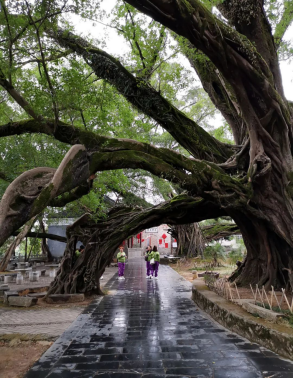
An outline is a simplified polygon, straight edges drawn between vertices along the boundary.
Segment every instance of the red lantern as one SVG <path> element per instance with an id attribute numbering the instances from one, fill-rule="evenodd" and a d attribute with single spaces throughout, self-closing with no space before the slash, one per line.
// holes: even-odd
<path id="1" fill-rule="evenodd" d="M 165 248 L 168 248 L 168 243 L 165 243 Z"/>
<path id="2" fill-rule="evenodd" d="M 162 239 L 159 239 L 159 244 L 162 244 Z"/>
<path id="3" fill-rule="evenodd" d="M 167 237 L 166 233 L 165 235 L 164 233 L 162 236 L 163 239 L 166 239 Z"/>
<path id="4" fill-rule="evenodd" d="M 177 242 L 176 238 L 175 240 L 174 238 L 174 242 Z"/>
<path id="5" fill-rule="evenodd" d="M 136 235 L 137 239 L 140 239 L 140 234 L 141 233 L 137 234 L 137 237 Z"/>
<path id="6" fill-rule="evenodd" d="M 142 242 L 146 241 L 144 240 L 146 239 L 142 239 Z"/>

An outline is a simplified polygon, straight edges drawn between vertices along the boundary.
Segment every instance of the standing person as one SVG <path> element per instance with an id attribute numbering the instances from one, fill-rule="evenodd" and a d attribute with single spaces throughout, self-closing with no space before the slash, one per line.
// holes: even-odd
<path id="1" fill-rule="evenodd" d="M 83 253 L 85 248 L 84 245 L 81 244 L 79 248 L 76 250 L 72 260 L 72 265 L 74 266 L 80 255 Z"/>
<path id="2" fill-rule="evenodd" d="M 125 279 L 124 274 L 125 266 L 125 262 L 127 257 L 123 249 L 123 246 L 120 246 L 119 249 L 119 251 L 117 255 L 118 265 L 118 273 L 119 277 L 118 278 L 119 280 L 123 280 Z"/>
<path id="3" fill-rule="evenodd" d="M 152 278 L 151 274 L 152 270 L 150 263 L 150 261 L 152 257 L 152 251 L 151 246 L 150 246 L 146 247 L 145 262 L 146 260 L 146 278 L 148 279 Z"/>
<path id="4" fill-rule="evenodd" d="M 152 270 L 152 275 L 156 278 L 154 279 L 158 279 L 158 271 L 160 260 L 160 255 L 158 251 L 156 246 L 154 246 L 153 249 L 153 257 L 155 261 L 155 262 L 152 266 L 151 264 Z"/>
<path id="5" fill-rule="evenodd" d="M 79 248 L 80 249 L 77 249 L 75 253 L 76 259 L 81 255 L 81 252 L 82 254 L 85 248 L 83 244 L 81 244 Z"/>

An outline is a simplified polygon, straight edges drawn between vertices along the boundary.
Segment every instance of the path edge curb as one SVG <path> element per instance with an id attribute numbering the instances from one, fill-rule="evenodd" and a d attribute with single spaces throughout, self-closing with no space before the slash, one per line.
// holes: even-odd
<path id="1" fill-rule="evenodd" d="M 228 329 L 251 341 L 259 344 L 288 359 L 293 360 L 293 336 L 289 334 L 275 330 L 252 320 L 253 316 L 249 314 L 239 306 L 228 301 L 208 289 L 204 284 L 202 280 L 194 280 L 192 284 L 192 299 L 200 308 L 211 316 L 215 320 L 223 326 Z"/>

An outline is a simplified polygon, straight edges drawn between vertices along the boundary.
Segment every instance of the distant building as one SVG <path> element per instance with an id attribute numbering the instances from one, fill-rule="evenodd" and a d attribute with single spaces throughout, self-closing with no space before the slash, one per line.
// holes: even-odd
<path id="1" fill-rule="evenodd" d="M 62 212 L 57 214 L 56 213 L 56 218 L 52 217 L 48 218 L 48 233 L 53 234 L 60 236 L 66 237 L 66 227 L 74 223 L 79 217 L 83 215 L 82 212 L 75 214 L 71 214 Z M 51 253 L 52 257 L 58 259 L 62 257 L 64 253 L 66 247 L 66 243 L 58 241 L 47 239 L 47 244 Z M 104 196 L 104 202 L 110 207 L 114 206 L 115 202 L 110 198 L 108 196 Z M 83 243 L 77 242 L 77 248 Z"/>
<path id="2" fill-rule="evenodd" d="M 169 228 L 168 224 L 162 224 L 162 225 L 144 230 L 140 234 L 136 235 L 136 240 L 133 244 L 134 247 L 140 247 L 140 239 L 141 241 L 141 246 L 144 251 L 146 247 L 150 245 L 152 246 L 157 246 L 159 253 L 163 255 L 166 254 L 171 254 L 175 251 L 176 245 L 176 241 L 171 236 L 168 232 Z"/>
<path id="3" fill-rule="evenodd" d="M 240 245 L 237 241 L 242 239 L 243 241 L 243 238 L 241 234 L 235 234 L 237 235 L 232 235 L 232 237 L 228 240 L 223 238 L 216 241 L 210 242 L 209 245 L 214 245 L 215 243 L 219 243 L 225 248 L 226 252 L 230 252 L 233 249 L 237 249 Z"/>
<path id="4" fill-rule="evenodd" d="M 50 223 L 48 226 L 48 233 L 60 236 L 66 237 L 66 230 L 67 226 L 71 225 L 76 219 L 74 218 L 64 218 L 60 219 L 50 219 Z M 66 243 L 49 239 L 47 239 L 47 244 L 49 248 L 51 254 L 53 258 L 61 258 L 64 254 L 65 249 L 66 247 Z M 82 244 L 79 241 L 78 245 Z"/>

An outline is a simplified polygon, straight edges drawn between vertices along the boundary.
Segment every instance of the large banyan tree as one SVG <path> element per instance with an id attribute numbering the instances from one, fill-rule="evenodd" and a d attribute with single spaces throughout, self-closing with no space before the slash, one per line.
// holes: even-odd
<path id="1" fill-rule="evenodd" d="M 63 16 L 70 11 L 90 18 L 99 15 L 99 1 L 65 2 L 40 0 L 32 2 L 1 1 L 0 23 L 1 27 L 0 80 L 2 101 L 7 108 L 0 129 L 1 140 L 15 136 L 19 138 L 43 136 L 42 148 L 52 148 L 58 142 L 59 157 L 47 168 L 36 165 L 18 176 L 7 187 L 0 203 L 0 246 L 16 231 L 48 206 L 62 206 L 89 192 L 95 173 L 97 182 L 102 172 L 121 169 L 145 171 L 180 188 L 182 194 L 149 209 L 119 207 L 112 209 L 106 218 L 98 219 L 85 215 L 68 228 L 68 241 L 63 262 L 50 292 L 99 292 L 99 278 L 121 241 L 139 231 L 163 222 L 173 225 L 197 222 L 205 219 L 225 216 L 233 219 L 242 233 L 248 254 L 234 277 L 238 284 L 256 283 L 267 286 L 286 287 L 292 267 L 292 119 L 290 102 L 285 98 L 278 61 L 278 48 L 285 50 L 283 36 L 291 22 L 291 1 L 249 0 L 132 0 L 118 1 L 117 15 L 115 27 L 122 35 L 127 34 L 131 47 L 132 65 L 125 59 L 119 60 L 102 49 L 97 40 L 80 36 Z M 159 56 L 168 43 L 187 58 L 211 101 L 224 117 L 232 132 L 234 143 L 226 143 L 216 138 L 185 112 L 180 110 L 158 83 L 159 72 L 165 64 Z M 86 104 L 91 102 L 99 81 L 102 91 L 110 93 L 108 101 L 113 100 L 113 109 L 107 116 L 111 118 L 120 113 L 122 98 L 135 113 L 134 119 L 125 123 L 116 118 L 118 128 L 106 133 L 100 126 L 104 115 L 101 97 L 88 113 Z M 175 148 L 167 148 L 159 143 L 150 144 L 131 133 L 132 124 L 144 124 L 144 119 L 149 119 L 173 140 Z M 86 252 L 75 263 L 72 258 L 77 240 L 86 242 Z M 0 173 L 1 179 L 9 181 L 10 176 L 8 171 Z"/>

